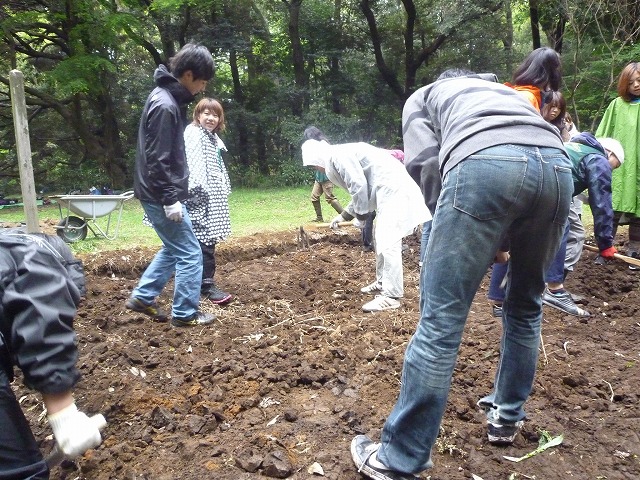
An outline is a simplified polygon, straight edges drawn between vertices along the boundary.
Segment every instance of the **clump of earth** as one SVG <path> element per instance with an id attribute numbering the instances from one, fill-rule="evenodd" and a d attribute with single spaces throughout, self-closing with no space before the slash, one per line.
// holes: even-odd
<path id="1" fill-rule="evenodd" d="M 233 239 L 218 246 L 218 285 L 236 298 L 229 306 L 202 306 L 218 316 L 212 327 L 178 329 L 126 310 L 123 305 L 155 251 L 132 249 L 83 256 L 88 288 L 75 322 L 80 350 L 79 367 L 84 376 L 75 393 L 78 406 L 88 414 L 101 413 L 107 418 L 103 444 L 77 460 L 63 462 L 52 470 L 52 479 L 199 479 L 323 478 L 341 480 L 361 478 L 350 459 L 349 444 L 356 434 L 368 434 L 375 440 L 398 395 L 404 350 L 419 320 L 419 294 L 418 237 L 407 237 L 404 255 L 405 295 L 400 309 L 366 314 L 360 308 L 368 298 L 359 288 L 374 281 L 375 255 L 362 250 L 358 230 L 344 230 L 340 233 L 311 233 L 310 246 L 301 246 L 296 232 L 269 233 Z M 571 292 L 584 297 L 582 307 L 593 313 L 589 318 L 576 318 L 545 306 L 540 359 L 533 393 L 526 405 L 528 420 L 513 446 L 499 447 L 487 443 L 484 414 L 475 406 L 478 399 L 490 392 L 500 349 L 501 319 L 493 317 L 486 296 L 490 271 L 478 291 L 469 316 L 445 414 L 433 456 L 434 468 L 422 474 L 424 479 L 640 479 L 640 324 L 638 320 L 640 272 L 615 259 L 602 267 L 594 265 L 595 254 L 586 251 L 565 285 Z M 13 385 L 45 455 L 54 445 L 39 395 L 24 388 L 19 377 Z M 520 457 L 536 449 L 541 438 L 563 434 L 563 443 L 518 463 L 504 457 Z M 170 284 L 158 300 L 169 312 L 172 293 Z"/>

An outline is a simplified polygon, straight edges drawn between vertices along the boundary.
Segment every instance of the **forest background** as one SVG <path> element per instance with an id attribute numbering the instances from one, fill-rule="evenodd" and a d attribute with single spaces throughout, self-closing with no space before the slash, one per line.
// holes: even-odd
<path id="1" fill-rule="evenodd" d="M 117 191 L 131 188 L 138 123 L 146 97 L 153 87 L 153 71 L 189 41 L 202 43 L 212 51 L 218 69 L 205 94 L 222 100 L 228 127 L 222 136 L 230 152 L 224 156 L 235 186 L 258 187 L 310 184 L 312 173 L 301 166 L 300 148 L 302 132 L 310 123 L 322 128 L 334 143 L 363 141 L 384 147 L 402 147 L 400 125 L 403 103 L 414 90 L 434 80 L 445 68 L 462 67 L 479 72 L 494 72 L 502 82 L 509 81 L 513 70 L 534 47 L 553 46 L 562 55 L 564 84 L 562 90 L 568 101 L 568 110 L 581 130 L 593 131 L 616 92 L 617 76 L 627 62 L 640 59 L 640 3 L 635 1 L 589 0 L 540 0 L 518 1 L 474 0 L 3 0 L 0 6 L 0 195 L 14 195 L 20 192 L 8 76 L 10 69 L 20 69 L 24 75 L 36 188 L 46 195 L 106 186 Z"/>

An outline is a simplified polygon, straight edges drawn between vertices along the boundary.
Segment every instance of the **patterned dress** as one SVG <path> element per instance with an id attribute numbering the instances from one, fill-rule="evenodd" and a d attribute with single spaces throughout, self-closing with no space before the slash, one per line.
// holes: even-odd
<path id="1" fill-rule="evenodd" d="M 189 198 L 185 204 L 192 222 L 195 235 L 200 242 L 209 247 L 227 238 L 231 233 L 228 197 L 231 191 L 228 173 L 221 155 L 222 150 L 227 150 L 224 144 L 217 134 L 211 133 L 202 127 L 191 124 L 186 128 L 184 135 L 187 162 L 190 171 L 189 180 Z"/>

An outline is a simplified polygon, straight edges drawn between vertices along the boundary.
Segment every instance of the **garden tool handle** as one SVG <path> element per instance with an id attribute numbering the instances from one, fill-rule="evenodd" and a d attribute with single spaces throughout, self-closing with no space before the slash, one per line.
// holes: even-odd
<path id="1" fill-rule="evenodd" d="M 636 266 L 640 266 L 640 259 L 635 258 L 617 253 L 616 252 L 613 256 L 617 259 L 621 260 L 629 264 Z M 585 243 L 584 248 L 590 251 L 596 252 L 600 252 L 599 248 L 596 247 L 591 245 L 586 245 Z"/>

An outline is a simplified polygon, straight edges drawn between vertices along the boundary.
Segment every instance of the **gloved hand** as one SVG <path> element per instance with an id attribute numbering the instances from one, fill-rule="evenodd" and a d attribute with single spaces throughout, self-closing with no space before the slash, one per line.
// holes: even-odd
<path id="1" fill-rule="evenodd" d="M 354 218 L 352 222 L 353 225 L 361 230 L 365 228 L 365 221 L 362 221 L 357 218 Z"/>
<path id="2" fill-rule="evenodd" d="M 163 206 L 165 213 L 166 217 L 170 220 L 178 223 L 182 222 L 183 216 L 182 209 L 182 205 L 180 201 L 177 201 L 176 203 L 167 206 Z"/>
<path id="3" fill-rule="evenodd" d="M 344 222 L 345 220 L 341 213 L 339 215 L 334 218 L 331 222 L 330 224 L 330 228 L 335 230 L 339 228 L 339 223 Z"/>
<path id="4" fill-rule="evenodd" d="M 600 256 L 604 257 L 606 259 L 613 259 L 615 253 L 616 255 L 617 251 L 615 247 L 612 246 L 608 248 L 600 251 Z"/>
<path id="5" fill-rule="evenodd" d="M 72 404 L 60 411 L 48 416 L 48 420 L 52 428 L 57 446 L 68 459 L 72 459 L 83 454 L 89 449 L 97 447 L 102 441 L 100 430 L 106 423 L 102 415 L 97 415 L 90 418 L 84 413 L 79 411 L 74 402 Z"/>

